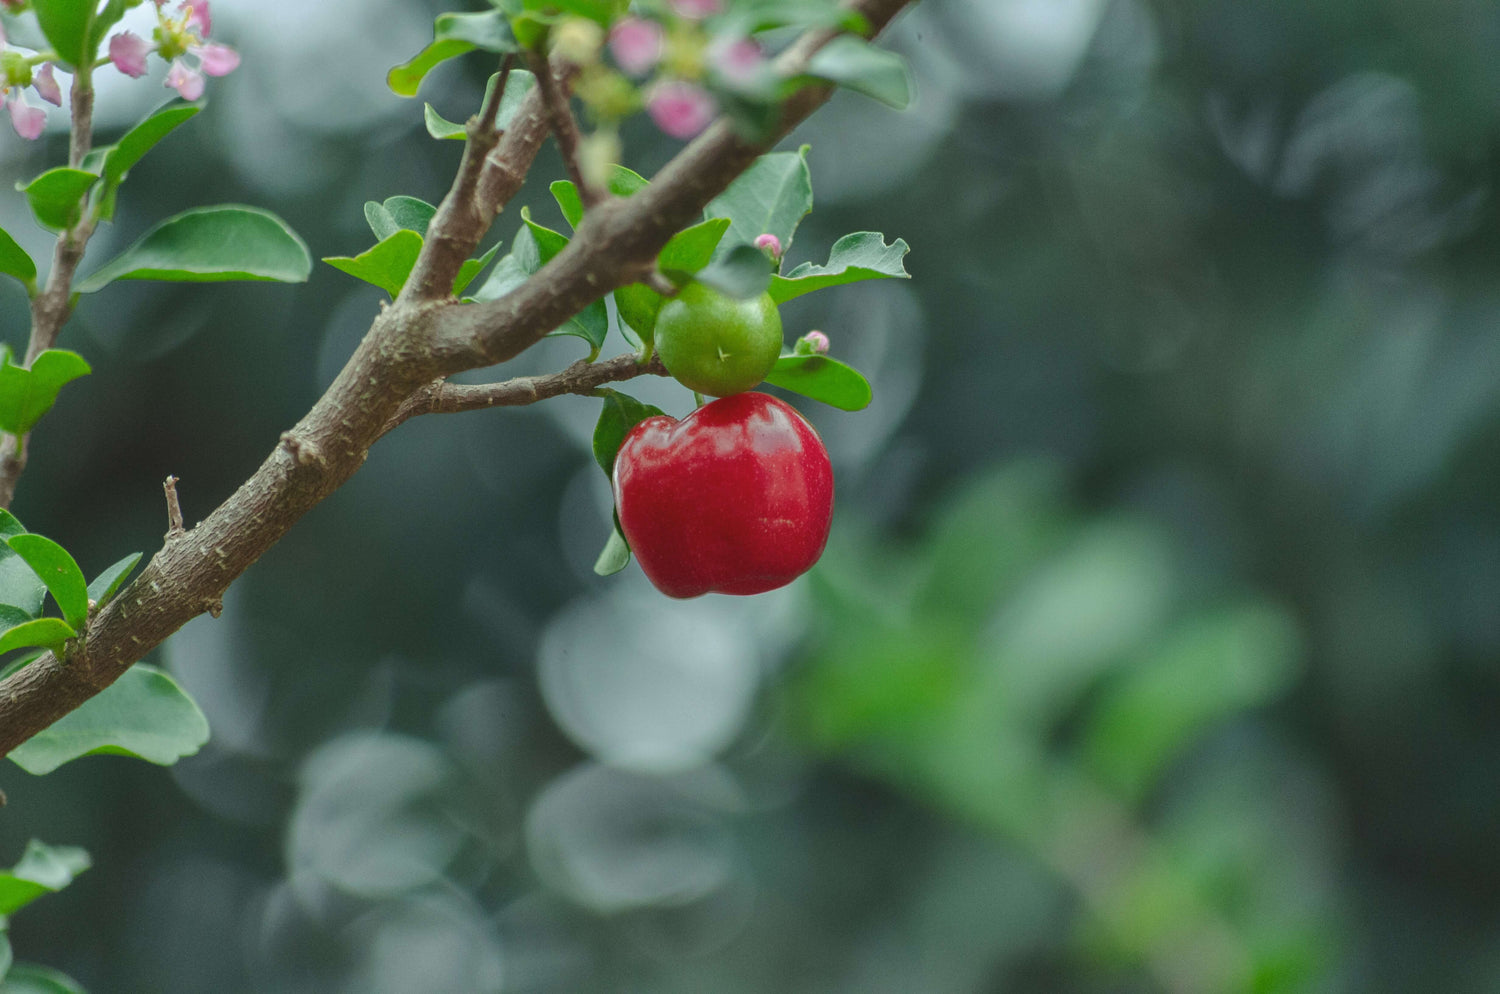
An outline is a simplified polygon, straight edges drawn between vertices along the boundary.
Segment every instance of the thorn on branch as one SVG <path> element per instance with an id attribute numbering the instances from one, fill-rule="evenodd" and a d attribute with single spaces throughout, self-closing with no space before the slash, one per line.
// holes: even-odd
<path id="1" fill-rule="evenodd" d="M 298 465 L 316 465 L 323 468 L 327 465 L 327 460 L 317 444 L 296 434 L 293 430 L 281 433 L 280 442 Z"/>
<path id="2" fill-rule="evenodd" d="M 217 619 L 221 616 L 223 609 L 223 603 L 222 596 L 207 598 L 203 603 L 203 608 L 212 618 Z"/>
<path id="3" fill-rule="evenodd" d="M 168 542 L 180 537 L 185 533 L 183 517 L 176 486 L 178 482 L 178 478 L 170 474 L 165 480 L 163 484 L 168 513 L 169 527 L 165 537 Z"/>

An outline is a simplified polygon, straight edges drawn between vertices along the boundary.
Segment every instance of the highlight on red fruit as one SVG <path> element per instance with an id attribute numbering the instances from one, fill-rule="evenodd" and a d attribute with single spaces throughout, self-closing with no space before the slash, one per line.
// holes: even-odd
<path id="1" fill-rule="evenodd" d="M 645 418 L 630 431 L 620 448 L 612 471 L 616 508 L 623 533 L 647 578 L 664 594 L 682 599 L 707 593 L 754 594 L 782 587 L 811 568 L 823 553 L 832 519 L 833 479 L 828 453 L 815 429 L 793 408 L 768 394 L 747 391 L 707 403 L 679 421 L 666 415 Z"/>

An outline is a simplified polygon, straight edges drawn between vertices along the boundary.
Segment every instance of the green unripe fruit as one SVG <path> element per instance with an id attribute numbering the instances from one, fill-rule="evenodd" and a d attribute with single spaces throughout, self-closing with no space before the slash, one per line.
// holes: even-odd
<path id="1" fill-rule="evenodd" d="M 749 300 L 739 300 L 723 295 L 699 283 L 690 283 L 660 308 L 655 329 L 655 345 L 665 367 L 681 383 L 696 392 L 720 398 L 749 390 L 763 381 L 777 361 L 782 347 L 782 326 L 777 307 L 768 293 Z"/>

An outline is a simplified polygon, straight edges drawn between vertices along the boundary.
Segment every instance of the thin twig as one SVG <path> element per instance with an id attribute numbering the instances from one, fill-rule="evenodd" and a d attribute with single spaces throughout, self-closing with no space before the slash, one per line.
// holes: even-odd
<path id="1" fill-rule="evenodd" d="M 167 541 L 174 540 L 185 533 L 184 522 L 176 486 L 178 479 L 175 475 L 168 475 L 165 479 L 163 484 L 168 514 L 169 528 L 165 536 Z"/>
<path id="2" fill-rule="evenodd" d="M 602 200 L 604 195 L 583 175 L 579 159 L 580 136 L 578 126 L 566 97 L 561 90 L 547 60 L 538 53 L 531 53 L 529 58 L 546 111 L 550 127 L 556 139 L 564 164 L 584 206 L 592 207 Z"/>
<path id="3" fill-rule="evenodd" d="M 499 109 L 502 104 L 514 59 L 514 54 L 508 52 L 502 59 L 497 81 L 492 93 L 481 109 L 479 127 L 485 132 L 495 133 Z"/>

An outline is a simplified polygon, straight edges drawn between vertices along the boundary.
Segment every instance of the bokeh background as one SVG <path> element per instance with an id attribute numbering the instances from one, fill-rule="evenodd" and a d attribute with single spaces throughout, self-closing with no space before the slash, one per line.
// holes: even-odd
<path id="1" fill-rule="evenodd" d="M 233 587 L 222 619 L 196 619 L 158 654 L 209 714 L 213 742 L 170 771 L 116 758 L 85 759 L 44 778 L 1 772 L 0 864 L 34 838 L 89 848 L 95 868 L 11 923 L 17 956 L 63 968 L 97 993 L 998 994 L 1005 992 L 1488 992 L 1500 989 L 1500 257 L 1493 190 L 1500 161 L 1500 8 L 1481 0 L 925 0 L 887 36 L 912 62 L 921 96 L 906 114 L 842 94 L 788 140 L 810 143 L 816 201 L 790 256 L 821 261 L 838 235 L 865 229 L 908 240 L 913 278 L 826 291 L 783 308 L 791 333 L 820 327 L 876 387 L 868 412 L 809 410 L 835 458 L 840 503 L 829 552 L 814 573 L 775 595 L 668 602 L 632 569 L 606 580 L 589 569 L 608 532 L 609 493 L 586 448 L 596 400 L 412 421 L 379 444 L 365 468 Z M 190 522 L 228 495 L 328 383 L 378 308 L 379 292 L 320 265 L 306 286 L 123 284 L 86 301 L 62 340 L 95 365 L 40 427 L 16 513 L 76 552 L 90 575 L 131 550 L 156 551 L 165 525 L 160 479 L 176 473 Z M 435 6 L 410 0 L 214 0 L 215 34 L 244 53 L 242 69 L 210 86 L 210 108 L 135 169 L 92 260 L 178 209 L 230 200 L 277 210 L 322 257 L 365 248 L 364 200 L 443 194 L 459 150 L 424 133 L 420 105 L 388 94 L 382 74 L 426 43 Z M 435 72 L 422 94 L 450 119 L 471 113 L 490 65 L 476 56 Z M 163 98 L 158 81 L 101 89 L 105 138 Z M 560 226 L 544 184 L 561 171 L 550 147 L 491 237 L 511 237 L 521 203 Z M 57 130 L 36 145 L 0 138 L 5 183 L 31 176 L 64 154 Z M 627 132 L 628 163 L 649 174 L 675 147 L 645 124 Z M 490 376 L 560 369 L 583 347 L 558 338 Z M 34 250 L 47 242 L 16 196 L 0 200 L 0 224 Z M 23 342 L 23 295 L 0 286 L 0 333 Z M 691 401 L 679 387 L 655 382 L 631 391 L 681 414 Z"/>

